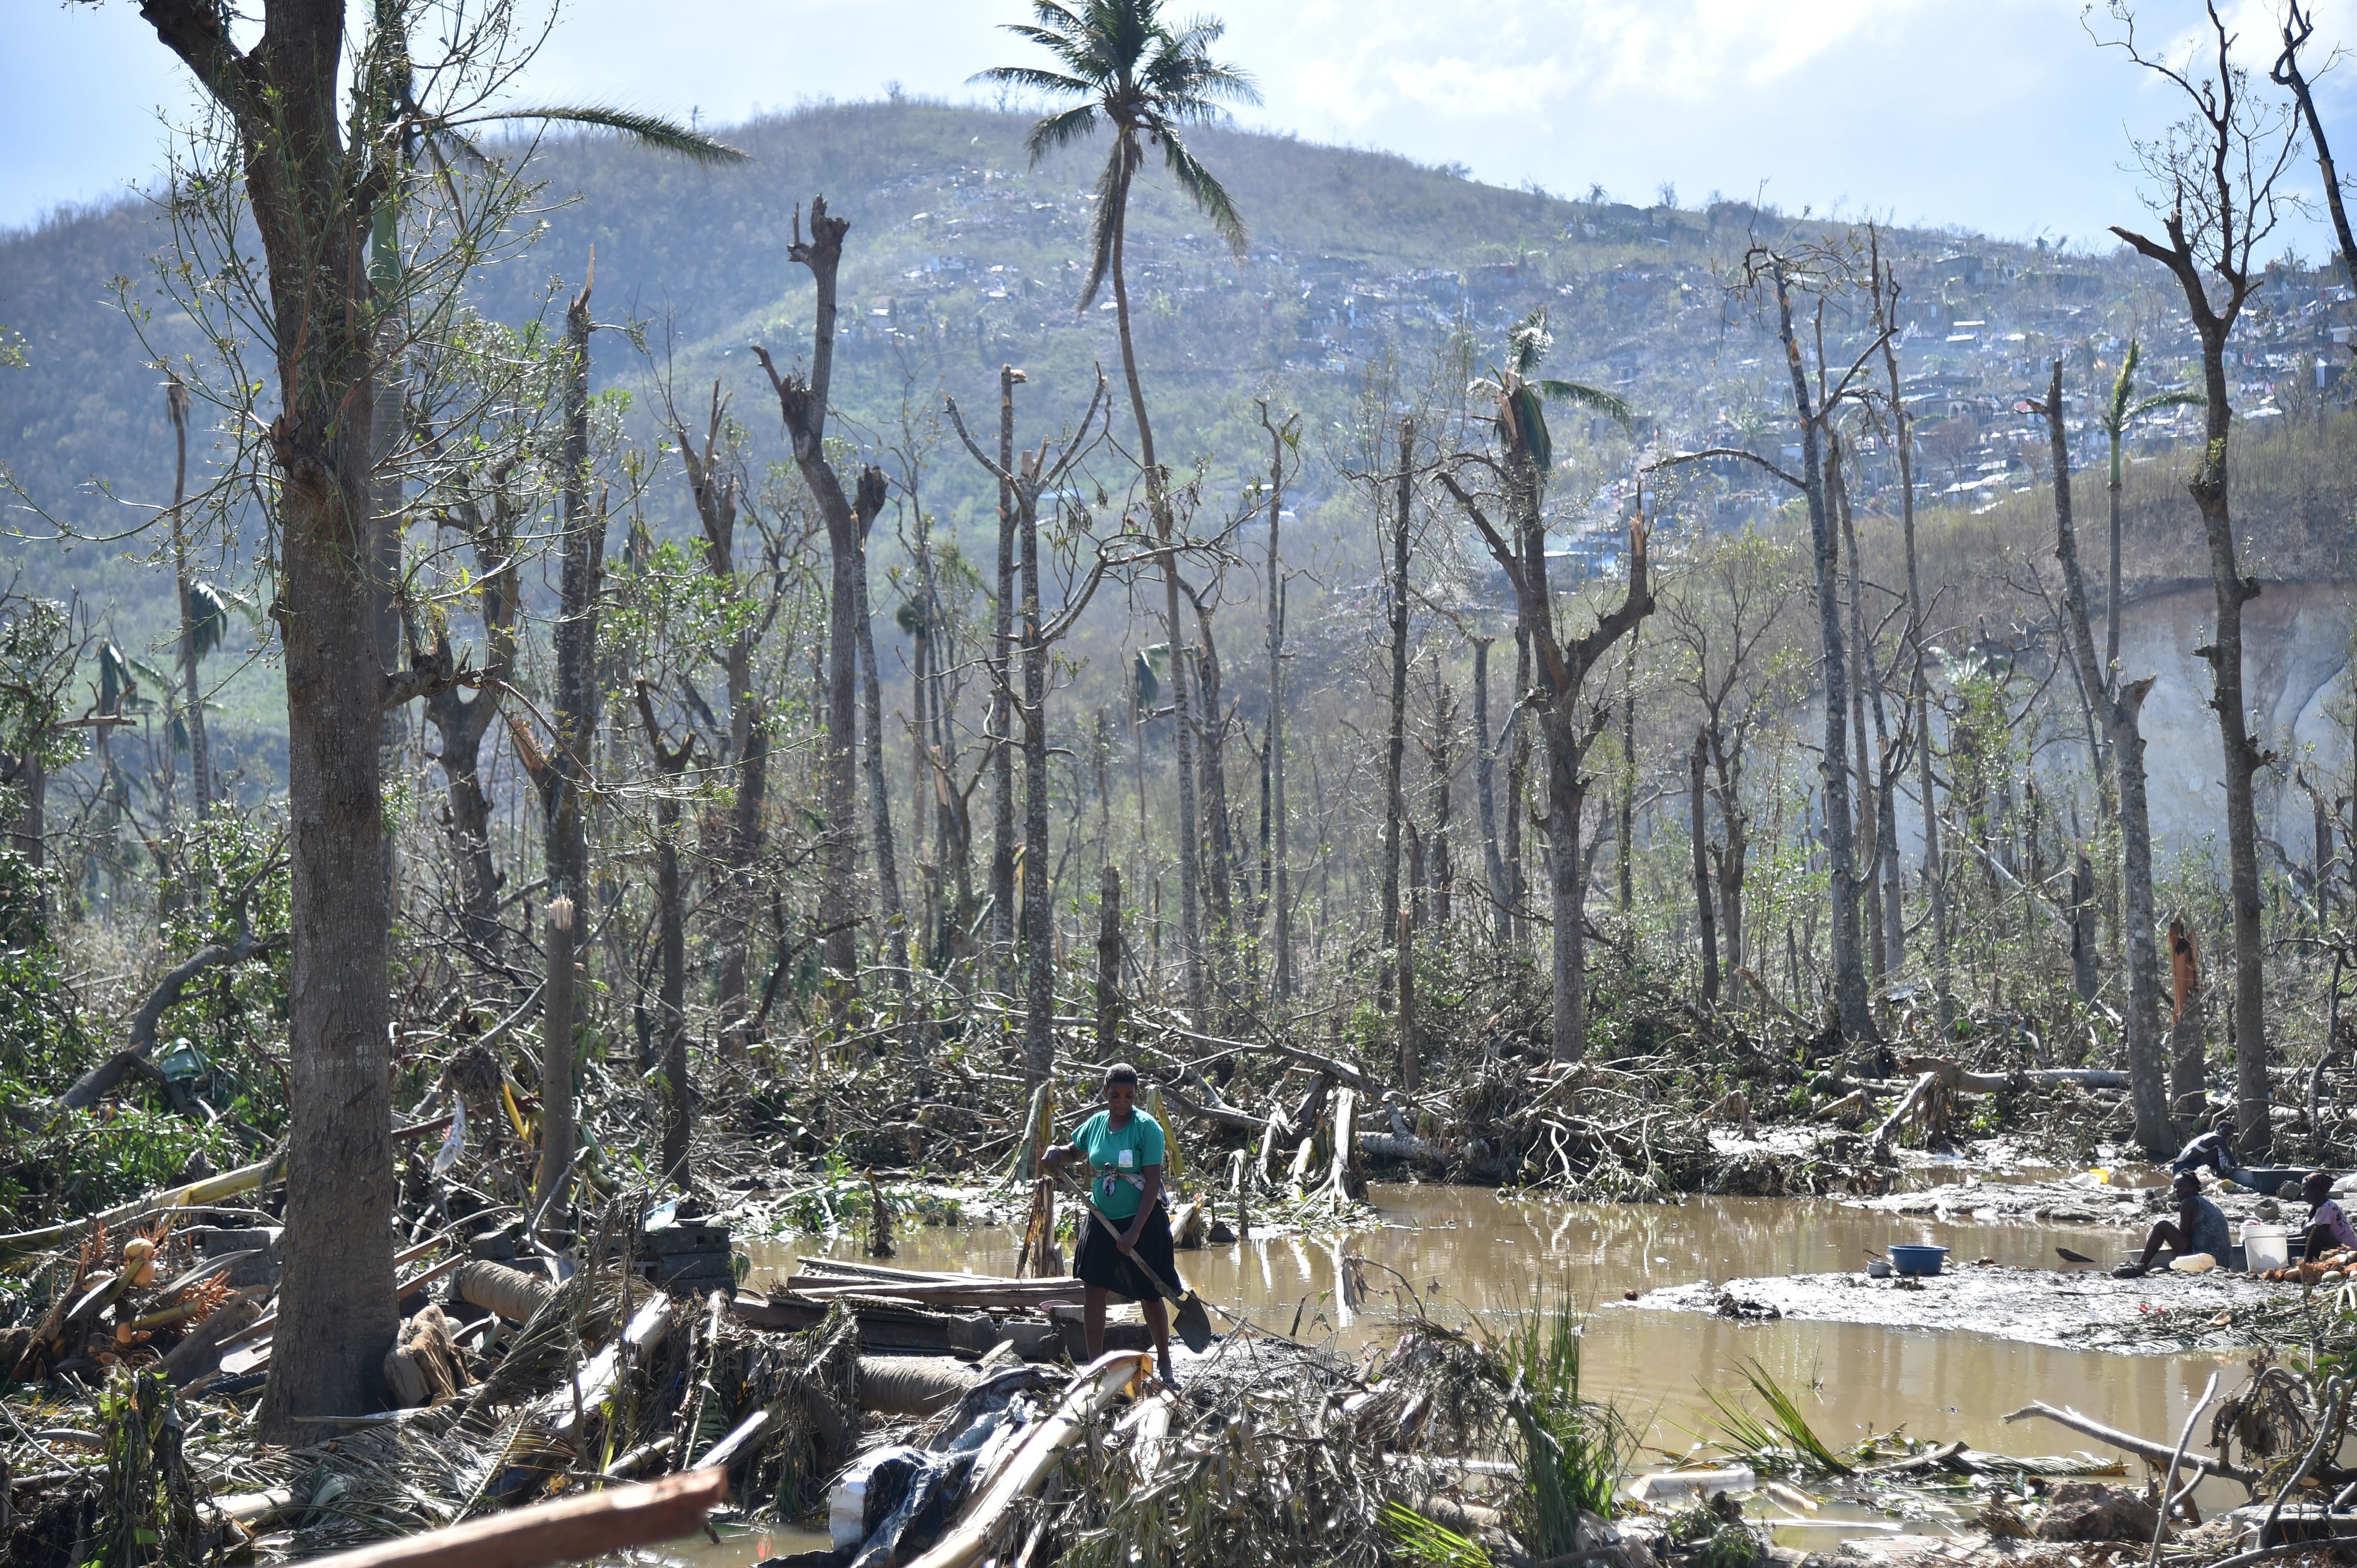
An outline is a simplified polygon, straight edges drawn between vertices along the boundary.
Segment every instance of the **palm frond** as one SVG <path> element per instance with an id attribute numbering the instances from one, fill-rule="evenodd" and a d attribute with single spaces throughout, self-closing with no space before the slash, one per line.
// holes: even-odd
<path id="1" fill-rule="evenodd" d="M 1097 183 L 1091 228 L 1091 262 L 1075 310 L 1085 310 L 1091 306 L 1112 266 L 1114 237 L 1126 195 L 1127 162 L 1132 145 L 1127 138 L 1117 136 Z"/>
<path id="2" fill-rule="evenodd" d="M 1543 380 L 1533 383 L 1540 393 L 1548 400 L 1584 407 L 1610 418 L 1626 430 L 1633 432 L 1635 415 L 1633 408 L 1622 398 L 1609 391 L 1583 383 L 1555 380 Z"/>
<path id="3" fill-rule="evenodd" d="M 1541 304 L 1508 330 L 1509 364 L 1516 377 L 1528 377 L 1544 359 L 1553 345 L 1553 336 L 1548 328 L 1548 306 Z"/>
<path id="4" fill-rule="evenodd" d="M 633 140 L 705 164 L 732 164 L 750 161 L 748 155 L 695 129 L 661 116 L 636 111 L 600 105 L 560 105 L 509 109 L 447 122 L 435 129 L 464 124 L 528 120 L 535 122 L 581 124 L 611 131 Z"/>
<path id="5" fill-rule="evenodd" d="M 2162 409 L 2185 406 L 2207 406 L 2206 393 L 2197 390 L 2182 389 L 2156 394 L 2138 401 L 2126 413 L 2126 419 L 2131 420 Z"/>
<path id="6" fill-rule="evenodd" d="M 995 82 L 1052 94 L 1092 94 L 1095 90 L 1090 82 L 1074 76 L 1038 68 L 1019 66 L 1000 66 L 976 72 L 967 80 L 974 82 Z"/>
<path id="7" fill-rule="evenodd" d="M 2134 378 L 2141 355 L 2140 341 L 2131 337 L 2120 369 L 2115 380 L 2108 409 L 2108 420 L 2104 426 L 2107 432 L 2115 435 L 2124 429 L 2133 398 Z"/>
<path id="8" fill-rule="evenodd" d="M 1033 165 L 1038 165 L 1048 152 L 1085 137 L 1095 129 L 1099 114 L 1097 103 L 1092 99 L 1060 113 L 1043 117 L 1033 125 L 1026 139 L 1027 151 Z"/>
<path id="9" fill-rule="evenodd" d="M 1477 1541 L 1447 1529 L 1395 1498 L 1385 1503 L 1379 1514 L 1379 1524 L 1396 1554 L 1421 1568 L 1491 1568 L 1492 1559 L 1487 1550 Z"/>
<path id="10" fill-rule="evenodd" d="M 1538 473 L 1544 477 L 1552 467 L 1552 451 L 1551 435 L 1538 395 L 1531 385 L 1517 381 L 1507 395 L 1506 403 L 1521 433 Z"/>
<path id="11" fill-rule="evenodd" d="M 1238 256 L 1243 255 L 1248 248 L 1249 235 L 1232 199 L 1218 178 L 1198 160 L 1173 132 L 1166 126 L 1157 130 L 1165 153 L 1166 167 Z"/>
<path id="12" fill-rule="evenodd" d="M 1846 1476 L 1852 1470 L 1814 1432 L 1794 1399 L 1760 1363 L 1751 1359 L 1738 1370 L 1766 1410 L 1765 1417 L 1756 1415 L 1712 1390 L 1705 1392 L 1720 1415 L 1723 1450 L 1744 1457 L 1757 1468 L 1799 1470 L 1823 1475 Z"/>

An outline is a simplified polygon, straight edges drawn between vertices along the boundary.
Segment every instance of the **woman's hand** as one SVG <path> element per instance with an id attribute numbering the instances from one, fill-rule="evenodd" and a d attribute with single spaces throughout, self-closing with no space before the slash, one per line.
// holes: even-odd
<path id="1" fill-rule="evenodd" d="M 1142 1233 L 1142 1226 L 1134 1224 L 1129 1230 L 1116 1238 L 1116 1248 L 1122 1254 L 1126 1255 L 1132 1252 Z M 1146 1211 L 1141 1208 L 1141 1216 Z"/>

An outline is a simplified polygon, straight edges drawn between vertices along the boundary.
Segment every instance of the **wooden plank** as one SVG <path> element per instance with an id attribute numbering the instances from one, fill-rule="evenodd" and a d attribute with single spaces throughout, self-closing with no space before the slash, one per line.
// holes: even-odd
<path id="1" fill-rule="evenodd" d="M 315 1568 L 535 1568 L 680 1539 L 695 1531 L 707 1512 L 726 1498 L 725 1472 L 697 1469 L 644 1484 L 607 1488 L 314 1560 Z"/>

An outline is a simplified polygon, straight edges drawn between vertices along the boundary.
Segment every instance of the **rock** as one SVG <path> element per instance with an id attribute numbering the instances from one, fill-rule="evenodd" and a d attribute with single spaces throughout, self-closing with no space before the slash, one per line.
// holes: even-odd
<path id="1" fill-rule="evenodd" d="M 2156 1508 L 2143 1498 L 2124 1488 L 2081 1482 L 2057 1485 L 2048 1496 L 2047 1506 L 2035 1531 L 2039 1539 L 2050 1541 L 2150 1541 L 2158 1522 Z"/>

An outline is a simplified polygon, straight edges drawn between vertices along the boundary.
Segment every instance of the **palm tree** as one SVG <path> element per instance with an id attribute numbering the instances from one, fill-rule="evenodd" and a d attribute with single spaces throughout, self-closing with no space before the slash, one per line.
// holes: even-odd
<path id="1" fill-rule="evenodd" d="M 1607 650 L 1652 610 L 1643 521 L 1631 524 L 1627 594 L 1620 606 L 1599 615 L 1596 628 L 1576 639 L 1559 635 L 1546 568 L 1544 491 L 1554 458 L 1544 403 L 1553 400 L 1601 412 L 1627 427 L 1635 422 L 1626 403 L 1609 392 L 1578 383 L 1539 379 L 1537 370 L 1553 342 L 1544 306 L 1511 328 L 1505 362 L 1469 389 L 1476 397 L 1494 398 L 1505 481 L 1507 518 L 1501 532 L 1444 463 L 1437 477 L 1476 527 L 1513 589 L 1519 636 L 1532 648 L 1535 678 L 1530 703 L 1549 761 L 1544 830 L 1548 839 L 1552 989 L 1551 1050 L 1555 1061 L 1578 1061 L 1585 1052 L 1585 867 L 1579 835 L 1587 782 L 1582 770 L 1596 731 L 1584 721 L 1579 706 L 1586 682 Z"/>
<path id="2" fill-rule="evenodd" d="M 1122 360 L 1164 578 L 1167 622 L 1174 643 L 1182 639 L 1173 520 L 1138 374 L 1124 265 L 1127 199 L 1149 146 L 1160 147 L 1167 170 L 1240 257 L 1247 248 L 1246 230 L 1228 191 L 1186 146 L 1179 129 L 1215 121 L 1223 102 L 1255 103 L 1259 96 L 1249 76 L 1210 57 L 1224 24 L 1203 17 L 1175 26 L 1163 18 L 1159 0 L 1088 0 L 1076 9 L 1053 0 L 1033 0 L 1034 24 L 1009 24 L 1006 29 L 1048 49 L 1057 68 L 1002 65 L 974 78 L 1079 102 L 1039 118 L 1026 140 L 1034 167 L 1051 150 L 1080 140 L 1103 124 L 1113 132 L 1113 145 L 1097 183 L 1090 268 L 1076 308 L 1085 309 L 1110 277 Z M 1199 1025 L 1205 1022 L 1191 726 L 1185 660 L 1174 658 L 1170 666 L 1178 793 L 1182 956 L 1189 1006 Z"/>
<path id="3" fill-rule="evenodd" d="M 2097 414 L 2096 423 L 2108 437 L 2109 552 L 2107 572 L 2106 682 L 2115 681 L 2121 626 L 2123 443 L 2126 429 L 2139 417 L 2160 409 L 2203 404 L 2205 398 L 2199 391 L 2177 390 L 2136 400 L 2133 382 L 2140 360 L 2140 341 L 2131 338 L 2108 402 Z"/>

